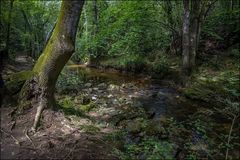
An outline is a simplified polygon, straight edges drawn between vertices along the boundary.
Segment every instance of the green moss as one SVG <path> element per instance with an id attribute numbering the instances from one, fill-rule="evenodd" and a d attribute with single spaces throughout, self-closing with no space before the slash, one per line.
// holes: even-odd
<path id="1" fill-rule="evenodd" d="M 55 42 L 59 34 L 59 25 L 57 25 L 54 29 L 54 31 L 48 43 L 40 57 L 39 56 L 38 60 L 33 69 L 33 71 L 37 73 L 41 71 L 42 67 L 44 67 L 46 65 L 46 61 L 50 60 L 54 54 L 55 53 L 54 51 L 55 47 L 54 49 L 54 43 L 52 42 Z"/>
<path id="2" fill-rule="evenodd" d="M 195 74 L 193 80 L 195 82 L 183 89 L 183 93 L 189 98 L 193 99 L 197 99 L 206 102 L 210 103 L 213 107 L 214 106 L 224 107 L 229 106 L 228 100 L 232 103 L 238 102 L 238 97 L 240 96 L 239 83 L 239 73 L 234 70 L 227 70 L 217 71 L 213 72 L 212 75 L 208 73 L 211 73 L 210 71 L 205 69 L 199 73 L 199 72 Z"/>
<path id="3" fill-rule="evenodd" d="M 38 59 L 37 63 L 35 65 L 33 70 L 36 72 L 40 69 L 40 67 L 43 62 L 44 58 L 44 54 L 41 54 L 41 55 Z"/>
<path id="4" fill-rule="evenodd" d="M 59 103 L 62 107 L 67 108 L 73 108 L 74 106 L 74 104 L 72 98 L 67 96 L 68 97 L 66 97 L 63 99 L 59 101 Z"/>
<path id="5" fill-rule="evenodd" d="M 84 104 L 80 105 L 79 109 L 80 108 L 83 112 L 88 112 L 94 108 L 95 108 L 95 104 L 92 102 L 88 103 L 90 104 L 82 105 Z"/>
<path id="6" fill-rule="evenodd" d="M 95 104 L 92 102 L 89 103 L 84 105 L 85 104 L 80 104 L 79 106 L 79 103 L 76 104 L 73 99 L 73 98 L 68 96 L 60 100 L 59 101 L 60 109 L 67 115 L 71 115 L 82 116 L 83 114 L 88 112 L 94 108 L 95 108 Z"/>
<path id="7" fill-rule="evenodd" d="M 86 132 L 94 134 L 95 133 L 99 132 L 100 130 L 100 128 L 94 125 L 81 125 L 80 128 L 81 129 Z"/>
<path id="8" fill-rule="evenodd" d="M 22 72 L 15 73 L 10 75 L 6 77 L 7 81 L 9 80 L 10 81 L 16 81 L 25 80 L 29 78 L 33 75 L 33 72 L 31 71 L 20 71 Z"/>
<path id="9" fill-rule="evenodd" d="M 31 108 L 31 101 L 29 100 L 23 100 L 25 101 L 21 101 L 18 105 L 17 110 L 17 114 L 16 112 L 17 115 L 23 113 L 23 111 L 28 109 Z"/>
<path id="10" fill-rule="evenodd" d="M 53 34 L 50 40 L 49 41 L 49 42 L 41 55 L 38 59 L 38 60 L 33 69 L 33 71 L 37 73 L 41 71 L 41 68 L 44 66 L 42 65 L 46 65 L 46 61 L 50 59 L 51 58 L 51 54 L 55 53 L 53 51 L 53 39 L 54 39 L 56 34 Z"/>
<path id="11" fill-rule="evenodd" d="M 59 101 L 59 107 L 62 112 L 66 115 L 70 115 L 81 116 L 83 115 L 83 113 L 80 109 L 76 107 L 71 97 L 68 96 L 60 100 Z"/>
<path id="12" fill-rule="evenodd" d="M 25 82 L 27 80 L 34 75 L 32 71 L 20 71 L 22 72 L 15 73 L 10 75 L 6 77 L 6 86 L 9 93 L 12 94 L 18 93 L 21 89 Z"/>

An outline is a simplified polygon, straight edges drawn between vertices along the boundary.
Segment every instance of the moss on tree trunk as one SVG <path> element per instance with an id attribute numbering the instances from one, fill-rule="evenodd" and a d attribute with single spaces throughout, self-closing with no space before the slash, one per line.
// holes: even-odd
<path id="1" fill-rule="evenodd" d="M 26 107 L 33 106 L 32 104 L 27 102 L 33 102 L 35 99 L 35 103 L 38 108 L 39 117 L 44 108 L 54 107 L 55 105 L 54 95 L 55 87 L 56 82 L 59 75 L 64 66 L 70 58 L 74 51 L 75 47 L 75 39 L 80 15 L 84 1 L 70 1 L 64 0 L 61 6 L 61 10 L 57 22 L 56 26 L 41 56 L 40 56 L 33 69 L 33 76 L 26 81 L 21 91 L 20 98 L 19 100 L 20 104 L 18 108 L 18 112 L 22 112 Z M 36 127 L 34 124 L 34 130 Z"/>

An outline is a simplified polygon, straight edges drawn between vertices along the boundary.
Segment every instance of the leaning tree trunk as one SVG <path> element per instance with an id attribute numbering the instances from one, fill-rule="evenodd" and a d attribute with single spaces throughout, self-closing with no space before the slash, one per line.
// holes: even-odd
<path id="1" fill-rule="evenodd" d="M 26 81 L 21 91 L 20 96 L 20 104 L 18 110 L 20 112 L 28 106 L 29 108 L 29 103 L 25 102 L 34 102 L 37 108 L 37 112 L 35 118 L 33 129 L 36 130 L 39 119 L 42 112 L 44 108 L 55 107 L 55 101 L 54 96 L 55 86 L 56 82 L 59 75 L 64 66 L 70 58 L 74 51 L 75 47 L 75 41 L 78 23 L 81 12 L 84 2 L 79 0 L 73 1 L 63 0 L 60 13 L 58 17 L 57 23 L 52 35 L 45 48 L 41 56 L 40 56 L 33 69 L 33 75 L 30 79 Z"/>
<path id="2" fill-rule="evenodd" d="M 190 19 L 189 21 L 190 17 L 189 18 L 190 14 L 189 5 L 189 0 L 183 0 L 184 11 L 183 16 L 183 28 L 182 45 L 182 55 L 183 59 L 182 64 L 183 73 L 185 74 L 189 74 L 190 67 L 189 62 L 189 47 L 190 43 L 189 38 L 189 27 Z"/>

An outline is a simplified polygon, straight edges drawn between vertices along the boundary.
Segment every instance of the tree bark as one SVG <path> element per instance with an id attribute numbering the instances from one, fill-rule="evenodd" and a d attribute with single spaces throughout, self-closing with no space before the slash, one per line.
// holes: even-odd
<path id="1" fill-rule="evenodd" d="M 52 35 L 47 44 L 42 54 L 38 59 L 33 69 L 34 74 L 30 79 L 26 81 L 21 91 L 20 96 L 20 104 L 18 110 L 19 112 L 23 111 L 27 107 L 31 107 L 26 101 L 31 102 L 35 98 L 37 106 L 37 111 L 33 127 L 34 130 L 36 130 L 39 119 L 43 109 L 55 106 L 55 101 L 54 97 L 55 85 L 58 77 L 60 73 L 64 66 L 70 58 L 73 53 L 75 49 L 75 41 L 78 23 L 84 2 L 85 1 L 75 0 L 70 1 L 66 0 L 62 0 L 61 10 L 57 22 Z"/>
<path id="2" fill-rule="evenodd" d="M 8 16 L 7 30 L 6 43 L 5 53 L 4 58 L 8 59 L 9 57 L 9 52 L 10 38 L 11 25 L 12 13 L 13 6 L 14 0 L 10 0 L 10 6 Z"/>
<path id="3" fill-rule="evenodd" d="M 95 37 L 98 32 L 98 11 L 97 0 L 93 0 L 93 4 L 94 18 L 94 27 L 95 25 L 94 30 L 94 35 Z"/>
<path id="4" fill-rule="evenodd" d="M 51 30 L 48 32 L 44 41 L 44 48 L 46 46 L 49 41 L 50 38 L 56 26 L 56 23 L 55 23 Z"/>
<path id="5" fill-rule="evenodd" d="M 191 17 L 192 15 L 192 20 L 190 28 L 190 58 L 189 62 L 190 68 L 193 68 L 195 66 L 195 62 L 197 51 L 198 42 L 200 25 L 199 18 L 200 6 L 201 0 L 192 0 L 192 12 Z"/>
<path id="6" fill-rule="evenodd" d="M 182 45 L 182 54 L 183 58 L 182 63 L 183 63 L 182 65 L 183 73 L 185 74 L 189 74 L 190 65 L 189 64 L 189 42 L 190 44 L 189 40 L 189 36 L 190 32 L 189 31 L 190 15 L 189 4 L 189 0 L 183 0 L 184 11 L 183 16 L 183 28 Z"/>

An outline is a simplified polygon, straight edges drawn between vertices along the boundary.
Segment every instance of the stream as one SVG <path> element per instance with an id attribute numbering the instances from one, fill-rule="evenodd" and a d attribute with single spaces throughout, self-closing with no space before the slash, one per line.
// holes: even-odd
<path id="1" fill-rule="evenodd" d="M 66 67 L 68 71 L 82 78 L 84 77 L 85 83 L 81 85 L 80 90 L 86 94 L 90 95 L 97 103 L 100 106 L 105 106 L 105 112 L 98 116 L 103 121 L 107 120 L 101 117 L 115 117 L 122 113 L 121 110 L 127 104 L 133 104 L 137 108 L 139 107 L 144 109 L 148 115 L 148 119 L 157 120 L 167 118 L 173 118 L 175 122 L 174 125 L 184 125 L 188 135 L 188 139 L 184 136 L 185 132 L 180 131 L 176 131 L 175 136 L 172 132 L 173 138 L 169 141 L 182 141 L 179 143 L 187 143 L 185 144 L 179 144 L 178 147 L 183 146 L 190 142 L 190 149 L 195 152 L 199 152 L 201 156 L 205 158 L 211 155 L 213 155 L 218 158 L 224 156 L 218 153 L 217 146 L 222 143 L 222 137 L 223 133 L 226 135 L 231 122 L 225 118 L 220 121 L 216 121 L 214 118 L 215 116 L 212 110 L 200 103 L 186 98 L 174 88 L 171 84 L 142 75 L 134 75 L 122 73 L 115 71 L 105 71 L 93 68 L 89 68 L 79 65 L 70 65 Z M 127 136 L 127 143 L 138 143 L 139 141 L 134 140 L 139 137 L 130 138 L 133 136 Z M 129 126 L 132 120 L 135 124 L 135 121 L 130 119 L 131 120 L 125 120 L 125 126 Z M 106 103 L 103 105 L 101 100 L 105 99 Z M 120 120 L 123 121 L 124 117 Z M 96 113 L 92 113 L 94 116 Z"/>
<path id="2" fill-rule="evenodd" d="M 75 73 L 80 76 L 85 75 L 87 80 L 93 83 L 94 85 L 102 83 L 111 84 L 118 86 L 120 86 L 125 89 L 112 92 L 118 95 L 125 94 L 129 94 L 129 97 L 133 97 L 138 102 L 140 102 L 142 107 L 146 110 L 154 113 L 153 118 L 158 118 L 162 116 L 166 116 L 173 117 L 180 122 L 187 119 L 188 115 L 192 114 L 196 111 L 197 107 L 196 105 L 192 105 L 192 102 L 191 102 L 178 93 L 176 89 L 172 87 L 168 84 L 163 84 L 164 82 L 141 75 L 135 75 L 120 73 L 116 71 L 110 71 L 106 72 L 98 69 L 92 68 L 88 68 L 84 66 L 78 65 L 72 65 L 68 67 L 71 72 Z"/>

